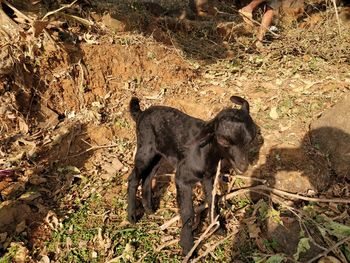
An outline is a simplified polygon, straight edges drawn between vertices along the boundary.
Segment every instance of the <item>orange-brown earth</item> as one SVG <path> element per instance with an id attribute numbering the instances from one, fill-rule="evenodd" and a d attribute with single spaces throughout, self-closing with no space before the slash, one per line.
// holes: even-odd
<path id="1" fill-rule="evenodd" d="M 37 60 L 36 71 L 24 70 L 19 81 L 15 77 L 3 78 L 0 82 L 0 108 L 1 128 L 0 168 L 14 171 L 12 175 L 1 180 L 0 189 L 2 200 L 0 211 L 0 231 L 2 248 L 8 247 L 17 235 L 25 239 L 24 244 L 30 250 L 28 258 L 35 260 L 46 254 L 59 262 L 61 248 L 47 248 L 45 244 L 51 240 L 52 233 L 61 229 L 60 224 L 77 209 L 74 201 L 88 199 L 91 194 L 100 194 L 105 202 L 104 210 L 118 215 L 114 222 L 111 215 L 106 224 L 116 224 L 125 229 L 125 194 L 127 177 L 132 167 L 132 159 L 135 143 L 135 126 L 128 113 L 129 98 L 135 95 L 139 97 L 143 108 L 153 105 L 166 105 L 175 107 L 191 115 L 208 120 L 224 107 L 232 107 L 228 97 L 234 94 L 245 97 L 251 103 L 251 114 L 261 129 L 264 144 L 256 149 L 255 160 L 246 175 L 266 179 L 270 186 L 291 192 L 305 194 L 320 191 L 326 196 L 340 196 L 342 192 L 337 184 L 330 188 L 325 187 L 334 181 L 326 157 L 311 147 L 308 137 L 310 123 L 347 93 L 350 87 L 349 64 L 340 56 L 329 62 L 307 44 L 296 47 L 280 40 L 274 40 L 267 51 L 260 53 L 243 46 L 250 42 L 247 36 L 236 36 L 240 42 L 232 46 L 227 59 L 222 57 L 200 60 L 175 43 L 174 32 L 161 31 L 161 35 L 168 35 L 169 39 L 174 41 L 174 45 L 165 45 L 153 30 L 154 35 L 133 33 L 125 32 L 100 36 L 93 41 L 83 41 L 79 44 L 64 43 L 59 49 L 46 42 Z M 161 210 L 176 211 L 173 183 L 166 183 L 168 197 L 161 201 Z M 106 259 L 110 259 L 120 254 L 113 252 L 103 254 Z M 82 183 L 85 188 L 82 192 L 78 186 Z M 163 218 L 158 215 L 155 219 L 161 222 Z M 175 249 L 170 253 L 179 254 L 179 250 Z M 115 197 L 122 206 L 116 206 Z"/>

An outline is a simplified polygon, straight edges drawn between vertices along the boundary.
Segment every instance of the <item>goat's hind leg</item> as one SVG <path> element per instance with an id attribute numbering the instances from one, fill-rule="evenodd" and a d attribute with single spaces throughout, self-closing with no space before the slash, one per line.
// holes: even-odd
<path id="1" fill-rule="evenodd" d="M 136 223 L 139 219 L 137 214 L 136 199 L 137 188 L 138 188 L 141 178 L 144 183 L 147 177 L 148 177 L 154 166 L 154 159 L 156 155 L 149 149 L 145 149 L 139 148 L 136 154 L 135 159 L 135 166 L 133 170 L 128 179 L 128 220 L 132 223 Z"/>
<path id="2" fill-rule="evenodd" d="M 149 214 L 153 213 L 155 208 L 154 209 L 152 198 L 152 180 L 157 172 L 159 167 L 161 157 L 157 155 L 153 159 L 150 165 L 150 173 L 144 178 L 142 178 L 143 183 L 142 186 L 142 203 L 146 213 Z"/>

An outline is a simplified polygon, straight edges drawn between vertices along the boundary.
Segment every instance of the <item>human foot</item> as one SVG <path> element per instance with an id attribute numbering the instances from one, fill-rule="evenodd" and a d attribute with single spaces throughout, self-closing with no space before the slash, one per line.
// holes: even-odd
<path id="1" fill-rule="evenodd" d="M 241 16 L 242 17 L 244 22 L 250 26 L 253 26 L 253 17 L 252 12 L 246 11 L 242 9 L 241 9 L 238 11 Z"/>

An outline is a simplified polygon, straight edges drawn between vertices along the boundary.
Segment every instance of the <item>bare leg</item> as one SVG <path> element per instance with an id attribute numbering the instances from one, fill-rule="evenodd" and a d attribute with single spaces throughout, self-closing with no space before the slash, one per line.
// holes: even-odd
<path id="1" fill-rule="evenodd" d="M 252 13 L 255 9 L 257 6 L 266 1 L 267 0 L 254 0 L 250 2 L 251 3 L 247 5 L 241 9 L 244 12 L 248 13 Z"/>
<path id="2" fill-rule="evenodd" d="M 270 27 L 272 23 L 273 19 L 277 12 L 273 9 L 268 7 L 262 18 L 262 20 L 258 35 L 257 34 L 258 41 L 262 41 L 263 40 L 266 33 Z"/>
<path id="3" fill-rule="evenodd" d="M 253 14 L 252 14 L 256 7 L 260 5 L 262 3 L 266 1 L 267 0 L 252 0 L 250 3 L 241 9 L 239 11 L 245 23 L 249 25 L 249 26 L 253 26 L 253 24 L 252 20 Z"/>

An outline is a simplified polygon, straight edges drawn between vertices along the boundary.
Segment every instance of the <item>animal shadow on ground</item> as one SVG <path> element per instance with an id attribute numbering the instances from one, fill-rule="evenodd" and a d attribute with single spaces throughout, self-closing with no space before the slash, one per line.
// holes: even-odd
<path id="1" fill-rule="evenodd" d="M 272 148 L 267 155 L 265 163 L 261 165 L 252 171 L 252 177 L 266 180 L 267 186 L 292 193 L 296 193 L 316 197 L 320 194 L 331 197 L 345 198 L 349 191 L 350 167 L 350 135 L 339 129 L 328 127 L 323 127 L 308 131 L 298 148 Z M 240 258 L 245 262 L 250 262 L 254 249 L 257 245 L 263 253 L 273 252 L 265 245 L 269 242 L 275 244 L 272 249 L 274 253 L 283 253 L 292 258 L 297 251 L 301 231 L 314 242 L 310 242 L 311 248 L 304 253 L 300 254 L 299 260 L 305 262 L 316 256 L 323 251 L 320 246 L 327 247 L 327 243 L 323 239 L 321 233 L 312 224 L 305 230 L 305 224 L 300 223 L 296 217 L 289 211 L 279 215 L 284 224 L 280 225 L 270 218 L 258 221 L 257 214 L 246 213 L 240 223 L 240 229 L 234 241 L 232 259 Z M 250 198 L 254 203 L 262 199 L 266 200 L 273 206 L 282 202 L 294 207 L 301 207 L 306 201 L 296 200 L 291 202 L 268 192 L 263 193 L 250 192 Z M 255 245 L 248 241 L 250 233 L 249 226 L 252 220 L 261 228 L 260 237 L 254 236 Z M 255 182 L 252 186 L 262 184 L 259 182 Z"/>

